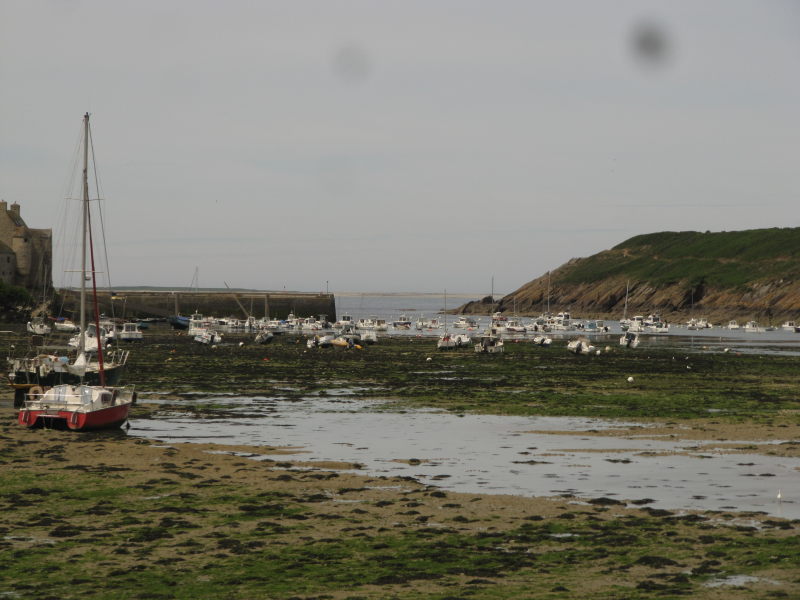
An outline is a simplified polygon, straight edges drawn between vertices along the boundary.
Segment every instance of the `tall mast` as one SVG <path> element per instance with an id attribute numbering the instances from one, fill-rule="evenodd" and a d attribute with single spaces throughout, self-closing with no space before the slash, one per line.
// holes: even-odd
<path id="1" fill-rule="evenodd" d="M 629 292 L 629 279 L 626 283 L 626 295 L 625 299 L 624 312 L 623 319 L 627 319 L 628 296 Z"/>
<path id="2" fill-rule="evenodd" d="M 447 297 L 446 288 L 444 291 L 444 326 L 445 334 L 447 334 Z"/>
<path id="3" fill-rule="evenodd" d="M 78 349 L 78 355 L 84 352 L 86 345 L 85 341 L 86 333 L 86 317 L 85 313 L 86 305 L 86 286 L 87 264 L 87 238 L 89 203 L 88 166 L 89 124 L 89 115 L 88 112 L 84 115 L 84 148 L 83 181 L 82 216 L 82 229 L 81 256 L 82 260 L 81 273 L 80 304 L 80 333 Z"/>
<path id="4" fill-rule="evenodd" d="M 549 316 L 550 310 L 550 273 L 548 270 L 547 276 L 548 274 L 547 285 L 547 307 L 546 312 Z"/>

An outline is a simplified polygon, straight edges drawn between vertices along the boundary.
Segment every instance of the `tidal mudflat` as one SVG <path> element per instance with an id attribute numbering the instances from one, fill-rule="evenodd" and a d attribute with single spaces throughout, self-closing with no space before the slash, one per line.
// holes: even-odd
<path id="1" fill-rule="evenodd" d="M 594 471 L 635 474 L 681 485 L 658 460 L 674 457 L 704 466 L 718 457 L 752 465 L 754 477 L 735 471 L 733 481 L 771 481 L 797 474 L 799 390 L 796 357 L 677 352 L 673 349 L 612 350 L 597 357 L 574 357 L 561 348 L 541 349 L 524 343 L 510 344 L 502 357 L 435 353 L 431 339 L 386 340 L 360 351 L 314 350 L 287 338 L 264 347 L 233 341 L 213 349 L 192 344 L 183 337 L 165 333 L 151 337 L 132 357 L 128 377 L 141 394 L 128 432 L 100 435 L 24 430 L 16 425 L 9 395 L 1 408 L 3 510 L 0 517 L 0 592 L 8 597 L 183 598 L 665 598 L 763 598 L 800 596 L 798 521 L 770 511 L 717 507 L 714 493 L 730 497 L 729 489 L 714 490 L 690 509 L 664 509 L 646 489 L 617 494 L 581 493 L 582 477 L 596 477 Z M 494 453 L 510 482 L 545 476 L 544 494 L 489 493 L 479 474 L 459 473 L 445 451 L 454 430 L 464 441 L 452 453 Z M 454 423 L 453 430 L 442 427 L 438 446 L 422 447 L 413 455 L 399 444 L 438 419 Z M 286 434 L 280 443 L 252 437 L 267 423 Z M 167 433 L 177 422 L 201 443 L 181 443 Z M 303 410 L 319 427 L 299 436 Z M 467 493 L 446 487 L 459 478 L 476 489 Z M 313 448 L 317 440 L 347 451 L 337 454 Z M 486 423 L 496 423 L 495 443 L 484 439 Z M 335 406 L 336 411 L 308 411 L 308 403 Z M 161 428 L 163 435 L 144 440 L 145 427 Z M 791 493 L 782 491 L 783 507 L 793 507 Z M 235 436 L 213 429 L 237 426 Z M 785 461 L 785 474 L 770 461 Z M 376 425 L 388 418 L 384 436 Z"/>
<path id="2" fill-rule="evenodd" d="M 800 519 L 800 458 L 753 452 L 760 446 L 766 452 L 787 440 L 755 443 L 751 440 L 733 440 L 717 447 L 711 442 L 701 444 L 669 434 L 648 433 L 647 425 L 577 417 L 522 417 L 462 414 L 416 410 L 398 412 L 370 410 L 372 402 L 346 399 L 339 395 L 329 398 L 313 397 L 293 401 L 262 398 L 211 398 L 193 401 L 195 406 L 207 404 L 225 407 L 224 416 L 199 419 L 190 413 L 173 412 L 156 418 L 136 420 L 129 434 L 172 442 L 230 442 L 254 446 L 274 445 L 293 448 L 293 460 L 356 463 L 369 475 L 412 477 L 425 483 L 458 492 L 550 496 L 570 494 L 586 498 L 610 497 L 630 501 L 647 501 L 651 507 L 668 509 L 762 511 L 775 516 Z M 620 425 L 629 430 L 626 435 L 593 435 L 607 429 L 619 432 Z"/>

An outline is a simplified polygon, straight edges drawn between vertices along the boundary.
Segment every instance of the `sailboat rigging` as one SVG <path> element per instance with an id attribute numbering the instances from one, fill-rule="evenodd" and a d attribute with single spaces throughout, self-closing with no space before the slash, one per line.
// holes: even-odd
<path id="1" fill-rule="evenodd" d="M 494 326 L 493 307 L 494 309 L 494 278 L 492 277 L 490 301 L 489 306 L 489 323 L 486 332 L 481 337 L 479 342 L 474 345 L 475 352 L 480 353 L 502 353 L 504 350 L 504 343 L 501 337 L 497 335 Z"/>
<path id="2" fill-rule="evenodd" d="M 104 350 L 97 294 L 95 258 L 89 192 L 88 175 L 90 135 L 89 126 L 89 113 L 84 114 L 83 156 L 82 230 L 81 245 L 80 331 L 78 342 L 78 355 L 73 364 L 59 362 L 53 368 L 53 373 L 67 373 L 80 378 L 79 382 L 60 382 L 45 390 L 40 386 L 33 386 L 28 390 L 25 402 L 18 415 L 19 424 L 30 428 L 47 426 L 82 431 L 120 427 L 127 419 L 130 407 L 135 400 L 135 394 L 132 386 L 122 387 L 109 386 L 108 367 L 114 368 L 114 379 L 118 379 L 122 365 L 107 362 Z M 91 294 L 97 345 L 96 352 L 97 356 L 96 371 L 89 368 L 86 318 L 87 280 L 92 282 Z M 91 373 L 97 377 L 87 377 Z"/>

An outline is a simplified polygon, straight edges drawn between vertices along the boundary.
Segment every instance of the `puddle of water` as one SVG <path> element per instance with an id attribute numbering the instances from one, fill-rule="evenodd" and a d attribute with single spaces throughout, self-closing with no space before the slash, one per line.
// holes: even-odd
<path id="1" fill-rule="evenodd" d="M 765 583 L 773 585 L 781 585 L 781 583 L 777 581 L 769 579 L 745 575 L 733 575 L 725 577 L 713 579 L 705 583 L 704 586 L 709 587 L 725 587 L 732 586 L 739 587 L 753 583 Z"/>
<path id="2" fill-rule="evenodd" d="M 676 510 L 759 511 L 786 518 L 800 518 L 800 459 L 759 455 L 699 453 L 694 442 L 679 443 L 675 440 L 587 436 L 580 431 L 620 427 L 620 422 L 571 417 L 516 417 L 485 415 L 457 415 L 427 411 L 369 412 L 370 402 L 315 397 L 292 401 L 263 398 L 225 398 L 228 417 L 198 419 L 186 414 L 169 413 L 160 418 L 133 420 L 130 434 L 171 442 L 186 441 L 282 446 L 302 448 L 302 460 L 356 463 L 364 466 L 358 473 L 389 476 L 410 476 L 428 484 L 459 492 L 544 496 L 567 494 L 590 498 L 607 496 L 622 500 L 653 499 L 647 506 Z M 576 434 L 526 433 L 532 431 L 572 432 Z M 221 398 L 209 398 L 208 402 L 220 402 Z M 780 488 L 783 501 L 776 498 Z"/>

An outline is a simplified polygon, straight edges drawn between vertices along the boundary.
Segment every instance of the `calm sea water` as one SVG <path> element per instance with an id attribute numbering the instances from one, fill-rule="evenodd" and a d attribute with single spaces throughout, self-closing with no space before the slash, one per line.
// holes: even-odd
<path id="1" fill-rule="evenodd" d="M 352 294 L 336 295 L 336 305 L 337 315 L 348 314 L 357 319 L 364 317 L 374 316 L 391 321 L 404 314 L 415 320 L 420 316 L 433 316 L 446 308 L 452 310 L 469 301 L 480 299 L 488 294 L 484 294 L 466 295 L 468 294 L 449 295 L 445 298 L 444 294 L 398 294 L 386 295 Z"/>

